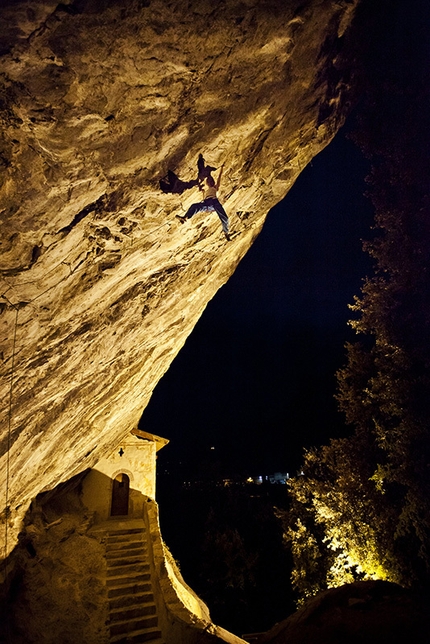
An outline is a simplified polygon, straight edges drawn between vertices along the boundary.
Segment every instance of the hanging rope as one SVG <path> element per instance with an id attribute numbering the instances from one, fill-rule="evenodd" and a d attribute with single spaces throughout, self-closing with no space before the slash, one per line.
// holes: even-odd
<path id="1" fill-rule="evenodd" d="M 8 411 L 8 427 L 7 440 L 6 463 L 6 480 L 5 503 L 5 534 L 4 557 L 3 561 L 4 569 L 4 581 L 3 586 L 5 595 L 4 600 L 4 608 L 3 623 L 5 630 L 6 641 L 11 644 L 11 636 L 9 619 L 7 613 L 7 565 L 8 543 L 8 522 L 9 488 L 10 466 L 10 447 L 11 439 L 12 417 L 13 383 L 15 363 L 16 341 L 18 319 L 19 307 L 12 305 L 15 309 L 15 317 L 13 337 L 12 354 L 10 378 L 9 400 Z"/>
<path id="2" fill-rule="evenodd" d="M 14 332 L 13 336 L 12 355 L 10 382 L 9 400 L 8 419 L 7 450 L 6 453 L 6 477 L 5 510 L 5 542 L 4 551 L 5 573 L 5 579 L 7 574 L 6 564 L 8 540 L 8 514 L 9 492 L 10 462 L 10 444 L 11 438 L 12 416 L 13 384 L 15 360 L 16 339 L 19 308 L 15 307 L 16 312 L 15 317 Z"/>

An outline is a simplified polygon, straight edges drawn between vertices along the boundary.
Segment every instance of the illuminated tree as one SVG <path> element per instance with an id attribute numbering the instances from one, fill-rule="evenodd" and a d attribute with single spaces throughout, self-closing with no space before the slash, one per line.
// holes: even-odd
<path id="1" fill-rule="evenodd" d="M 319 572 L 320 578 L 307 587 L 302 578 L 304 554 L 295 555 L 296 566 L 292 577 L 301 593 L 359 578 L 382 578 L 408 585 L 429 583 L 430 575 L 430 209 L 429 183 L 430 151 L 428 136 L 430 129 L 430 98 L 428 73 L 421 63 L 426 60 L 424 27 L 420 26 L 419 2 L 407 7 L 393 1 L 395 21 L 384 26 L 386 34 L 396 29 L 400 38 L 395 52 L 382 42 L 369 73 L 367 97 L 360 110 L 355 140 L 372 162 L 368 194 L 375 208 L 375 237 L 364 246 L 374 261 L 374 275 L 366 279 L 360 295 L 351 307 L 356 317 L 350 324 L 358 335 L 358 341 L 347 345 L 347 364 L 338 374 L 338 403 L 354 435 L 305 454 L 304 475 L 291 484 L 294 514 L 289 520 L 287 531 L 294 552 L 302 541 L 310 556 L 316 561 L 315 546 L 325 564 Z M 315 529 L 303 539 L 303 525 L 313 525 Z M 414 28 L 413 41 L 403 24 Z"/>
<path id="2" fill-rule="evenodd" d="M 408 570 L 392 537 L 395 526 L 395 515 L 392 510 L 392 499 L 388 500 L 372 479 L 379 450 L 368 441 L 365 433 L 358 433 L 348 439 L 332 440 L 328 446 L 307 451 L 304 457 L 303 474 L 290 481 L 291 509 L 282 515 L 286 539 L 290 544 L 294 562 L 292 582 L 301 599 L 308 597 L 323 589 L 362 579 L 380 579 L 401 582 Z"/>

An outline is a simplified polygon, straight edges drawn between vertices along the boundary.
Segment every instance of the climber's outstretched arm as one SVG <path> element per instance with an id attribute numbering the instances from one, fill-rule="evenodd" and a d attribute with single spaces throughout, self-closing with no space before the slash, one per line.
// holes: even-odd
<path id="1" fill-rule="evenodd" d="M 221 182 L 222 172 L 223 174 L 223 168 L 224 164 L 221 165 L 223 166 L 221 166 L 217 181 L 215 185 L 216 190 L 218 190 Z"/>

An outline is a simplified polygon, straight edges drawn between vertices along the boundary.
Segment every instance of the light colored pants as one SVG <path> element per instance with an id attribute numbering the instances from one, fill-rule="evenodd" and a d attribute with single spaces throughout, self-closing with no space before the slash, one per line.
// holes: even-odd
<path id="1" fill-rule="evenodd" d="M 229 222 L 228 217 L 222 205 L 217 198 L 208 198 L 204 200 L 204 201 L 192 204 L 189 208 L 185 216 L 187 218 L 191 218 L 195 214 L 199 212 L 204 212 L 215 211 L 218 215 L 221 221 L 223 231 L 228 235 L 228 228 Z"/>

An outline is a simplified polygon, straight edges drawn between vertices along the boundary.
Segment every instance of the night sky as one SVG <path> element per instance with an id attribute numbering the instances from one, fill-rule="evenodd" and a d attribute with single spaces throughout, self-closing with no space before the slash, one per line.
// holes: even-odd
<path id="1" fill-rule="evenodd" d="M 170 444 L 160 452 L 158 470 L 180 466 L 184 476 L 219 475 L 259 475 L 280 471 L 294 473 L 300 466 L 303 447 L 322 444 L 330 438 L 348 433 L 333 397 L 336 389 L 335 372 L 345 361 L 344 343 L 354 335 L 346 323 L 351 314 L 347 306 L 359 292 L 362 280 L 370 268 L 370 260 L 361 248 L 361 240 L 370 238 L 373 215 L 371 205 L 364 195 L 368 163 L 346 135 L 347 124 L 328 147 L 320 153 L 302 173 L 284 200 L 270 212 L 262 232 L 231 278 L 210 303 L 181 351 L 156 388 L 140 423 L 142 429 L 170 439 Z"/>

